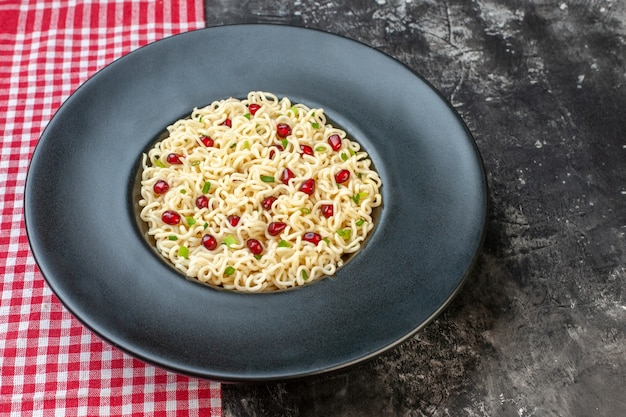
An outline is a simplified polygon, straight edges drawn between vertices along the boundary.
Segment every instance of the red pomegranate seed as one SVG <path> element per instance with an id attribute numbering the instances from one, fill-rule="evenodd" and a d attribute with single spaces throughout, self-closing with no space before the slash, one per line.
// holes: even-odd
<path id="1" fill-rule="evenodd" d="M 285 138 L 291 134 L 291 128 L 288 124 L 280 123 L 277 126 L 277 135 L 282 138 Z"/>
<path id="2" fill-rule="evenodd" d="M 303 235 L 303 240 L 314 244 L 315 245 L 319 244 L 319 243 L 322 239 L 320 235 L 318 233 L 312 232 L 308 232 Z"/>
<path id="3" fill-rule="evenodd" d="M 201 242 L 204 247 L 209 250 L 213 250 L 217 248 L 217 241 L 215 237 L 211 235 L 207 234 L 204 234 L 202 238 Z"/>
<path id="4" fill-rule="evenodd" d="M 211 138 L 207 136 L 203 136 L 202 138 L 201 136 L 201 142 L 207 147 L 213 147 L 214 145 L 214 140 Z"/>
<path id="5" fill-rule="evenodd" d="M 269 158 L 272 159 L 274 158 L 276 151 L 273 149 L 271 149 L 269 154 Z M 282 151 L 285 149 L 281 146 L 283 145 L 273 145 L 277 150 Z"/>
<path id="6" fill-rule="evenodd" d="M 240 216 L 236 215 L 229 215 L 227 218 L 228 221 L 231 226 L 233 227 L 237 226 L 240 220 Z"/>
<path id="7" fill-rule="evenodd" d="M 179 224 L 181 220 L 181 216 L 176 212 L 171 210 L 164 211 L 161 217 L 163 222 L 169 225 L 175 225 Z"/>
<path id="8" fill-rule="evenodd" d="M 262 203 L 262 207 L 266 210 L 271 210 L 272 206 L 272 205 L 277 199 L 277 197 L 272 196 L 268 196 L 270 197 L 265 198 Z"/>
<path id="9" fill-rule="evenodd" d="M 183 156 L 175 153 L 171 153 L 169 154 L 168 154 L 166 159 L 168 163 L 173 165 L 178 164 L 182 164 L 182 162 L 181 157 Z"/>
<path id="10" fill-rule="evenodd" d="M 247 240 L 246 244 L 249 250 L 255 255 L 260 255 L 263 251 L 263 247 L 261 243 L 256 239 L 251 238 Z"/>
<path id="11" fill-rule="evenodd" d="M 232 123 L 231 119 L 227 119 L 221 124 L 230 128 L 231 126 L 232 128 Z"/>
<path id="12" fill-rule="evenodd" d="M 315 190 L 315 180 L 313 179 L 307 179 L 309 180 L 305 180 L 302 184 L 299 190 L 309 195 L 313 194 Z"/>
<path id="13" fill-rule="evenodd" d="M 325 204 L 321 206 L 321 208 L 322 214 L 327 218 L 329 218 L 333 216 L 334 214 L 334 206 L 331 204 Z"/>
<path id="14" fill-rule="evenodd" d="M 166 181 L 162 180 L 159 180 L 154 184 L 153 189 L 154 193 L 158 195 L 166 193 L 169 189 L 169 186 Z"/>
<path id="15" fill-rule="evenodd" d="M 336 151 L 340 149 L 342 145 L 342 141 L 340 136 L 336 134 L 333 134 L 329 136 L 328 141 L 332 149 Z"/>
<path id="16" fill-rule="evenodd" d="M 346 170 L 347 169 L 342 169 L 335 174 L 335 179 L 336 183 L 341 184 L 347 181 L 350 177 L 350 171 Z"/>
<path id="17" fill-rule="evenodd" d="M 302 150 L 302 154 L 304 155 L 308 155 L 313 156 L 314 154 L 313 149 L 311 146 L 305 145 L 300 145 L 300 149 Z"/>
<path id="18" fill-rule="evenodd" d="M 196 206 L 200 209 L 204 208 L 208 208 L 209 204 L 209 200 L 207 196 L 202 195 L 198 197 L 195 202 Z"/>
<path id="19" fill-rule="evenodd" d="M 255 115 L 255 113 L 259 110 L 261 106 L 260 105 L 255 103 L 250 103 L 248 107 L 251 115 Z"/>
<path id="20" fill-rule="evenodd" d="M 295 176 L 295 175 L 289 168 L 285 168 L 281 174 L 281 180 L 284 184 L 288 184 L 289 180 L 293 179 Z"/>
<path id="21" fill-rule="evenodd" d="M 268 232 L 271 236 L 275 236 L 281 233 L 286 227 L 286 223 L 282 222 L 271 222 L 268 226 Z"/>

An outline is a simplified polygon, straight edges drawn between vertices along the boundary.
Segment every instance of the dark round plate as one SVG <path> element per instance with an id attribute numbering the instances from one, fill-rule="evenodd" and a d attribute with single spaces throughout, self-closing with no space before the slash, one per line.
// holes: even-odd
<path id="1" fill-rule="evenodd" d="M 45 130 L 33 155 L 25 188 L 25 216 L 29 240 L 37 263 L 52 290 L 72 314 L 103 339 L 142 360 L 183 374 L 221 381 L 267 381 L 302 377 L 337 370 L 372 357 L 404 341 L 438 314 L 457 292 L 475 260 L 484 236 L 487 195 L 483 166 L 472 137 L 454 110 L 428 83 L 394 59 L 355 41 L 313 30 L 275 25 L 239 25 L 206 29 L 174 36 L 144 47 L 112 63 L 80 87 L 61 107 Z M 133 191 L 141 153 L 149 147 L 168 124 L 189 114 L 193 107 L 230 97 L 244 98 L 252 90 L 268 91 L 314 107 L 320 107 L 368 151 L 382 179 L 383 205 L 375 228 L 365 246 L 336 275 L 300 289 L 266 294 L 245 294 L 211 288 L 186 279 L 154 253 L 138 226 Z"/>

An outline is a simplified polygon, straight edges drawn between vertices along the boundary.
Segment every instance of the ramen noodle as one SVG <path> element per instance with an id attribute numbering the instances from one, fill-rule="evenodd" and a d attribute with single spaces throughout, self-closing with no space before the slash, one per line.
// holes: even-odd
<path id="1" fill-rule="evenodd" d="M 372 209 L 382 204 L 381 181 L 367 153 L 343 131 L 327 122 L 323 109 L 312 109 L 265 92 L 252 92 L 243 100 L 231 98 L 214 102 L 204 108 L 195 108 L 190 117 L 179 120 L 167 128 L 168 136 L 154 145 L 142 158 L 140 218 L 148 224 L 148 235 L 153 238 L 160 253 L 188 277 L 229 289 L 252 292 L 269 291 L 300 286 L 334 274 L 343 264 L 347 255 L 359 250 L 373 226 Z"/>

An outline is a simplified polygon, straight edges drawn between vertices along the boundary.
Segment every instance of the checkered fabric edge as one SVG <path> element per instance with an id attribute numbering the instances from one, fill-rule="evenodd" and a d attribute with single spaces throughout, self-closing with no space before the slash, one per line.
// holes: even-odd
<path id="1" fill-rule="evenodd" d="M 0 319 L 0 416 L 87 416 L 150 415 L 221 416 L 221 389 L 218 383 L 185 377 L 138 361 L 102 341 L 81 325 L 59 302 L 44 282 L 29 249 L 23 218 L 24 187 L 29 161 L 40 134 L 62 102 L 81 84 L 97 71 L 114 60 L 143 45 L 174 34 L 205 27 L 203 0 L 121 0 L 83 1 L 22 0 L 0 2 L 0 127 L 2 134 L 0 145 Z"/>

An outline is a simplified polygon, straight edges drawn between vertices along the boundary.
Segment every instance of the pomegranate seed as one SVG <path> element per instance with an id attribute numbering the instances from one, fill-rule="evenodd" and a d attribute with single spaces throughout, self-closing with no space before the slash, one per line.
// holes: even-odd
<path id="1" fill-rule="evenodd" d="M 231 126 L 232 128 L 232 123 L 231 119 L 227 119 L 221 124 L 230 128 Z"/>
<path id="2" fill-rule="evenodd" d="M 178 164 L 182 164 L 182 162 L 180 158 L 183 156 L 175 153 L 171 153 L 169 154 L 168 154 L 166 159 L 168 163 L 173 165 Z"/>
<path id="3" fill-rule="evenodd" d="M 284 184 L 288 184 L 289 180 L 293 179 L 295 176 L 295 175 L 289 168 L 285 168 L 282 173 L 281 176 L 281 180 Z"/>
<path id="4" fill-rule="evenodd" d="M 158 195 L 166 193 L 169 189 L 169 186 L 166 181 L 162 180 L 159 180 L 154 184 L 153 189 L 154 193 Z"/>
<path id="5" fill-rule="evenodd" d="M 248 239 L 246 243 L 247 246 L 250 251 L 251 252 L 255 255 L 260 255 L 263 251 L 263 247 L 261 243 L 256 239 Z"/>
<path id="6" fill-rule="evenodd" d="M 281 233 L 286 227 L 286 223 L 282 222 L 271 222 L 268 226 L 268 232 L 271 236 L 275 236 Z"/>
<path id="7" fill-rule="evenodd" d="M 327 218 L 329 218 L 333 216 L 334 214 L 334 206 L 331 204 L 325 204 L 321 206 L 321 208 L 322 214 Z"/>
<path id="8" fill-rule="evenodd" d="M 215 237 L 211 235 L 207 234 L 204 234 L 202 238 L 201 242 L 204 247 L 209 250 L 213 250 L 217 248 L 217 241 Z"/>
<path id="9" fill-rule="evenodd" d="M 269 154 L 269 158 L 272 159 L 274 158 L 276 151 L 273 149 L 271 149 Z M 276 150 L 282 151 L 285 149 L 281 146 L 283 145 L 274 145 L 272 146 L 278 149 Z"/>
<path id="10" fill-rule="evenodd" d="M 322 239 L 320 235 L 318 233 L 312 232 L 308 232 L 303 235 L 303 240 L 314 244 L 315 245 L 319 244 L 319 243 Z"/>
<path id="11" fill-rule="evenodd" d="M 291 127 L 287 124 L 281 123 L 277 125 L 277 135 L 282 138 L 285 138 L 291 134 Z"/>
<path id="12" fill-rule="evenodd" d="M 333 134 L 329 136 L 328 141 L 332 149 L 336 151 L 340 149 L 342 145 L 342 141 L 340 136 L 336 134 Z"/>
<path id="13" fill-rule="evenodd" d="M 164 211 L 161 217 L 163 222 L 169 225 L 175 225 L 179 224 L 181 220 L 181 216 L 176 212 L 171 210 Z"/>
<path id="14" fill-rule="evenodd" d="M 204 208 L 208 208 L 209 204 L 209 200 L 207 196 L 202 195 L 198 197 L 195 202 L 196 206 L 200 209 Z"/>
<path id="15" fill-rule="evenodd" d="M 211 138 L 207 136 L 203 136 L 202 138 L 201 136 L 201 142 L 207 147 L 213 147 L 214 145 L 214 140 Z"/>
<path id="16" fill-rule="evenodd" d="M 251 115 L 255 115 L 255 113 L 259 110 L 261 106 L 260 105 L 255 103 L 251 103 L 248 107 Z"/>
<path id="17" fill-rule="evenodd" d="M 265 198 L 262 203 L 262 207 L 266 210 L 271 210 L 272 206 L 272 205 L 277 199 L 277 197 L 272 196 L 268 196 L 270 197 Z"/>
<path id="18" fill-rule="evenodd" d="M 347 169 L 342 169 L 335 174 L 335 179 L 336 183 L 341 184 L 347 181 L 350 177 L 350 171 L 346 170 Z"/>
<path id="19" fill-rule="evenodd" d="M 301 191 L 309 195 L 313 194 L 315 190 L 315 180 L 313 179 L 307 179 L 309 180 L 305 180 L 303 184 L 301 185 L 300 190 Z"/>
<path id="20" fill-rule="evenodd" d="M 313 148 L 307 145 L 300 145 L 300 149 L 302 150 L 302 154 L 304 155 L 308 155 L 312 156 L 314 155 Z"/>
<path id="21" fill-rule="evenodd" d="M 237 226 L 240 220 L 240 216 L 234 215 L 229 215 L 227 218 L 228 221 L 231 226 L 233 227 Z"/>

